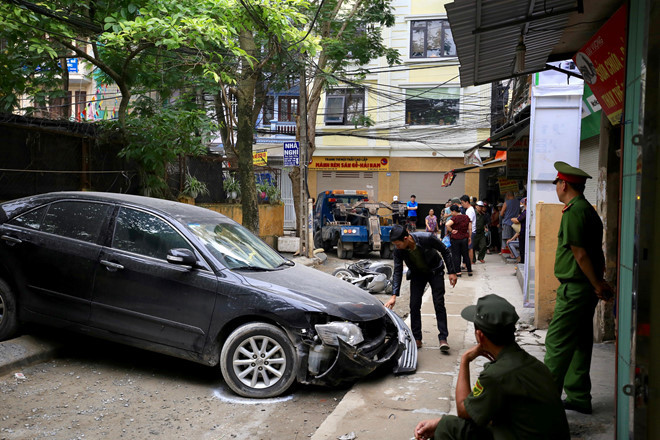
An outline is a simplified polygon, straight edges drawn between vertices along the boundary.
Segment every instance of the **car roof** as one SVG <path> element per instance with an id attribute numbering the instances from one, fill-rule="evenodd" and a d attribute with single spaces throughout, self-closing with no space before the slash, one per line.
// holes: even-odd
<path id="1" fill-rule="evenodd" d="M 196 206 L 168 200 L 127 194 L 83 191 L 66 191 L 46 193 L 27 197 L 7 202 L 0 205 L 9 218 L 40 205 L 66 199 L 71 200 L 81 200 L 114 203 L 128 206 L 141 207 L 168 215 L 184 222 L 188 220 L 198 220 L 211 217 L 228 219 L 226 216 L 211 210 Z"/>

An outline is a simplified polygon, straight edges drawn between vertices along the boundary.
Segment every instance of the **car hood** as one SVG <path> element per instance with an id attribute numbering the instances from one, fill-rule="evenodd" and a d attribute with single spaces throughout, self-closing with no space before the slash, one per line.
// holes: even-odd
<path id="1" fill-rule="evenodd" d="M 303 302 L 319 311 L 335 317 L 352 321 L 366 321 L 380 318 L 386 314 L 386 310 L 381 302 L 366 292 L 340 279 L 300 264 L 279 270 L 264 272 L 242 272 L 249 284 L 256 288 L 267 290 L 276 294 Z"/>

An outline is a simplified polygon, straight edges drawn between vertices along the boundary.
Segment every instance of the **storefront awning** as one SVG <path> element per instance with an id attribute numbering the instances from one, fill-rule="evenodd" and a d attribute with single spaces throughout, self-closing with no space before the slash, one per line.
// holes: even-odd
<path id="1" fill-rule="evenodd" d="M 545 70 L 548 62 L 570 59 L 620 5 L 622 0 L 456 0 L 446 5 L 447 13 L 460 62 L 460 82 L 463 87 L 487 83 Z"/>
<path id="2" fill-rule="evenodd" d="M 530 118 L 529 116 L 519 121 L 509 124 L 505 126 L 499 131 L 495 133 L 490 137 L 463 151 L 466 158 L 473 154 L 477 150 L 481 148 L 488 148 L 493 149 L 493 147 L 487 147 L 488 144 L 496 142 L 508 136 L 515 136 L 524 130 L 528 129 L 530 122 Z"/>
<path id="3" fill-rule="evenodd" d="M 456 174 L 478 168 L 481 170 L 486 169 L 499 167 L 506 166 L 506 151 L 501 151 L 503 152 L 498 152 L 498 156 L 491 161 L 485 162 L 481 166 L 477 165 L 473 165 L 455 169 L 448 172 L 444 174 L 441 186 L 446 188 L 452 184 Z"/>

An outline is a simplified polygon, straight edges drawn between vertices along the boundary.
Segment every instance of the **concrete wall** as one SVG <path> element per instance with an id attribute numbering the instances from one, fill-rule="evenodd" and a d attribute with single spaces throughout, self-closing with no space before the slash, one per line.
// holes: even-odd
<path id="1" fill-rule="evenodd" d="M 273 248 L 277 248 L 277 238 L 283 235 L 284 231 L 284 204 L 273 205 L 269 204 L 259 204 L 259 236 Z M 242 209 L 240 204 L 200 204 L 199 206 L 209 209 L 222 214 L 242 224 Z"/>
<path id="2" fill-rule="evenodd" d="M 563 204 L 555 204 L 537 203 L 536 208 L 536 241 L 535 264 L 535 327 L 540 328 L 547 328 L 553 316 L 557 289 L 560 284 L 554 274 L 554 266 L 558 237 L 558 232 L 562 214 Z"/>

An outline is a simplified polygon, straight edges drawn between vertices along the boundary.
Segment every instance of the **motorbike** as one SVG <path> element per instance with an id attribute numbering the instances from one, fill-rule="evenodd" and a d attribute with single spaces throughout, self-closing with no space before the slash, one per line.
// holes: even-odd
<path id="1" fill-rule="evenodd" d="M 364 259 L 357 262 L 349 264 L 344 268 L 338 268 L 333 272 L 333 276 L 337 277 L 373 294 L 376 293 L 392 293 L 392 284 L 391 280 L 393 272 L 393 266 L 383 262 L 374 262 L 370 260 Z"/>

